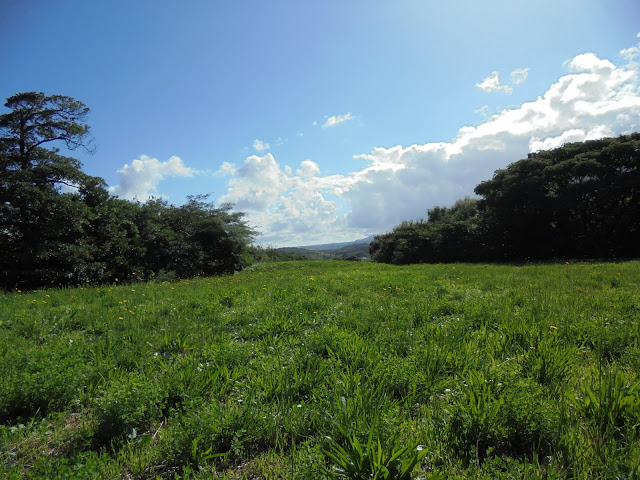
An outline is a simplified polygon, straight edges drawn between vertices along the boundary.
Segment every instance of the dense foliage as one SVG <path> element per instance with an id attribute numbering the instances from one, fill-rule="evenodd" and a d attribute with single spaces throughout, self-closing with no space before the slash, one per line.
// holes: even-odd
<path id="1" fill-rule="evenodd" d="M 60 154 L 59 145 L 71 150 L 79 148 L 92 151 L 88 125 L 84 123 L 89 110 L 83 103 L 68 97 L 29 92 L 11 96 L 4 105 L 11 111 L 0 116 L 0 250 L 2 254 L 0 269 L 0 288 L 109 282 L 113 281 L 162 275 L 186 277 L 202 274 L 208 275 L 234 271 L 241 268 L 246 250 L 253 233 L 242 220 L 243 213 L 232 212 L 230 205 L 214 206 L 202 196 L 192 197 L 187 204 L 177 207 L 160 200 L 152 200 L 142 204 L 110 197 L 103 179 L 83 174 L 79 160 Z"/>
<path id="2" fill-rule="evenodd" d="M 400 264 L 428 262 L 475 261 L 515 261 L 561 259 L 596 259 L 637 258 L 640 254 L 640 133 L 631 135 L 564 145 L 560 148 L 533 154 L 496 172 L 491 180 L 482 182 L 474 189 L 479 199 L 465 199 L 448 208 L 437 207 L 429 210 L 427 221 L 405 222 L 389 233 L 375 237 L 370 247 L 371 256 L 376 261 Z"/>
<path id="3" fill-rule="evenodd" d="M 369 262 L 313 261 L 258 264 L 235 275 L 175 281 L 0 293 L 0 478 L 13 479 L 305 479 L 510 479 L 519 478 L 584 479 L 637 479 L 640 465 L 640 262 L 580 263 L 520 266 L 476 264 L 391 266 Z"/>

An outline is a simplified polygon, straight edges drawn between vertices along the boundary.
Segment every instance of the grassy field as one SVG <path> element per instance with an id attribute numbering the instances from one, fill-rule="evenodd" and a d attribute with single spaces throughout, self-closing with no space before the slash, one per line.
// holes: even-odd
<path id="1" fill-rule="evenodd" d="M 456 264 L 397 267 L 370 263 L 328 261 L 260 264 L 233 276 L 166 283 L 146 283 L 60 290 L 22 291 L 0 294 L 0 478 L 186 478 L 270 479 L 361 478 L 637 478 L 640 473 L 640 263 L 501 266 Z"/>

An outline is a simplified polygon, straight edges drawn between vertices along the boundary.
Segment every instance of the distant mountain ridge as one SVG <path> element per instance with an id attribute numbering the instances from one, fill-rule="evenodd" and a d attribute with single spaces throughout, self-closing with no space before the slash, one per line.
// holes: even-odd
<path id="1" fill-rule="evenodd" d="M 373 235 L 368 237 L 350 242 L 343 242 L 323 244 L 292 247 L 293 248 L 298 248 L 312 250 L 320 251 L 335 250 L 340 249 L 347 246 L 365 244 L 368 246 L 373 239 Z"/>
<path id="2" fill-rule="evenodd" d="M 369 258 L 369 243 L 373 240 L 373 236 L 371 236 L 351 242 L 343 242 L 323 244 L 292 247 L 285 247 L 277 249 L 278 251 L 295 256 L 311 260 L 330 259 L 356 259 L 360 260 Z"/>

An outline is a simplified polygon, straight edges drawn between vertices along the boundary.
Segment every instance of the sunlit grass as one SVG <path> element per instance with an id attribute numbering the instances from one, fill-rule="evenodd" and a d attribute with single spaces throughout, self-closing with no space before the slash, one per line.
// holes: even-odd
<path id="1" fill-rule="evenodd" d="M 398 267 L 368 263 L 327 261 L 259 264 L 233 276 L 184 281 L 0 293 L 0 473 L 7 478 L 193 478 L 321 478 L 338 474 L 346 465 L 334 465 L 362 452 L 404 452 L 399 465 L 410 465 L 415 445 L 422 445 L 413 475 L 487 478 L 514 477 L 601 478 L 630 477 L 640 473 L 638 426 L 640 422 L 640 263 L 503 266 L 457 264 Z"/>

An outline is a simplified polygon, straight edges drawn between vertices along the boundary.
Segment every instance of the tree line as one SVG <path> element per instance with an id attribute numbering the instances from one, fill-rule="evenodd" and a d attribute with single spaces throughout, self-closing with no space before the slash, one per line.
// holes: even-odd
<path id="1" fill-rule="evenodd" d="M 243 213 L 233 211 L 231 205 L 216 206 L 204 196 L 192 196 L 183 206 L 174 206 L 161 199 L 153 199 L 144 203 L 127 201 L 110 195 L 104 180 L 84 173 L 78 160 L 61 154 L 62 145 L 69 151 L 81 149 L 92 153 L 93 144 L 86 121 L 90 109 L 81 102 L 66 96 L 27 92 L 8 97 L 5 105 L 10 111 L 0 116 L 0 289 L 127 281 L 135 278 L 182 277 L 228 273 L 243 268 L 251 254 L 250 247 L 255 232 L 243 221 Z"/>
<path id="2" fill-rule="evenodd" d="M 390 232 L 376 236 L 370 245 L 370 254 L 373 261 L 397 264 L 446 262 L 516 262 L 561 259 L 613 259 L 636 258 L 640 256 L 640 133 L 616 137 L 568 144 L 556 149 L 534 153 L 495 172 L 493 178 L 478 184 L 474 190 L 478 198 L 465 198 L 448 207 L 436 207 L 428 210 L 426 220 L 401 223 Z"/>

